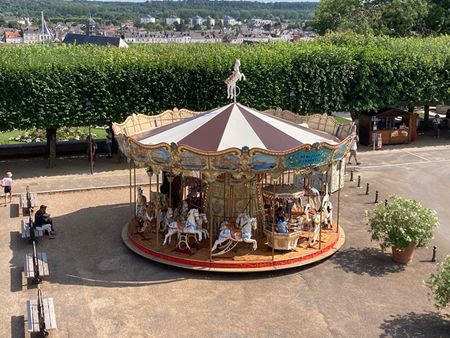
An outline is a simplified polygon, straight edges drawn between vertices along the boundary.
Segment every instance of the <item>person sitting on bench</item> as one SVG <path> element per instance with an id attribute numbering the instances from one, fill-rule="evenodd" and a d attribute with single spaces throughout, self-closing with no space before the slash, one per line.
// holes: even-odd
<path id="1" fill-rule="evenodd" d="M 50 215 L 46 213 L 46 210 L 47 206 L 43 205 L 41 205 L 39 210 L 35 213 L 35 220 L 34 224 L 35 228 L 39 230 L 43 230 L 48 233 L 50 238 L 54 238 L 55 233 L 52 220 L 50 217 Z"/>

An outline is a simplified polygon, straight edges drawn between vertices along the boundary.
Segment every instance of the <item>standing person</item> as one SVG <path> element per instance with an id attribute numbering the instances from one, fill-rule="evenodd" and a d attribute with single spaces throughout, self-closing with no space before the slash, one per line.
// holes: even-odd
<path id="1" fill-rule="evenodd" d="M 441 119 L 439 115 L 440 114 L 436 114 L 433 119 L 432 122 L 433 122 L 434 136 L 435 138 L 439 138 L 440 136 L 440 127 Z"/>
<path id="2" fill-rule="evenodd" d="M 1 184 L 1 185 L 4 189 L 5 199 L 5 207 L 7 204 L 7 196 L 9 193 L 9 201 L 11 204 L 12 196 L 12 181 L 13 183 L 12 176 L 13 176 L 11 172 L 6 172 L 6 176 L 2 179 Z"/>
<path id="3" fill-rule="evenodd" d="M 107 128 L 106 131 L 107 132 L 106 139 L 106 144 L 107 158 L 112 158 L 112 145 L 113 137 L 112 133 L 111 128 Z"/>
<path id="4" fill-rule="evenodd" d="M 357 166 L 358 165 L 361 163 L 357 161 L 357 145 L 359 141 L 359 138 L 357 134 L 355 134 L 357 133 L 353 134 L 351 143 L 350 148 L 350 154 L 348 162 L 348 164 L 351 164 L 351 160 L 353 156 L 354 158 Z"/>

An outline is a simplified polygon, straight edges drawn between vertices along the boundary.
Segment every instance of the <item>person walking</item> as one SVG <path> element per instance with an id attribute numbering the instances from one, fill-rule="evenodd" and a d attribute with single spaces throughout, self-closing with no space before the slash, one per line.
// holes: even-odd
<path id="1" fill-rule="evenodd" d="M 357 133 L 353 134 L 351 143 L 350 148 L 350 154 L 348 162 L 348 164 L 351 164 L 351 160 L 353 156 L 357 165 L 360 165 L 360 162 L 358 162 L 357 157 L 357 145 L 359 141 L 359 138 L 357 134 L 355 134 Z"/>
<path id="2" fill-rule="evenodd" d="M 5 202 L 4 204 L 6 207 L 7 203 L 7 196 L 9 193 L 9 201 L 11 204 L 12 198 L 12 181 L 13 183 L 12 176 L 13 176 L 11 172 L 6 172 L 6 176 L 2 179 L 1 184 L 2 188 L 3 186 L 5 197 Z"/>
<path id="3" fill-rule="evenodd" d="M 434 136 L 435 138 L 439 138 L 440 136 L 440 127 L 441 119 L 439 115 L 440 114 L 436 114 L 433 119 L 432 122 L 433 122 Z"/>

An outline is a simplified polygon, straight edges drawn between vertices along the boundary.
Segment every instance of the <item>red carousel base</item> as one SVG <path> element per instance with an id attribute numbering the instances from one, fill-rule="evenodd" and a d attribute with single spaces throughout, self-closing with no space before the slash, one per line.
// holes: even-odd
<path id="1" fill-rule="evenodd" d="M 160 245 L 163 241 L 165 234 L 148 233 L 144 238 L 135 232 L 136 221 L 132 220 L 122 231 L 122 238 L 126 246 L 139 255 L 160 263 L 190 269 L 220 272 L 244 272 L 278 270 L 308 265 L 322 260 L 332 255 L 341 248 L 345 241 L 345 232 L 340 226 L 338 232 L 335 224 L 332 229 L 322 231 L 322 242 L 309 246 L 306 239 L 307 231 L 304 237 L 300 238 L 298 245 L 293 250 L 287 251 L 276 250 L 272 256 L 272 250 L 268 245 L 264 234 L 255 234 L 258 241 L 258 248 L 255 252 L 251 250 L 251 245 L 246 243 L 239 243 L 236 248 L 226 254 L 219 256 L 210 257 L 210 240 L 204 240 L 200 245 L 189 250 L 185 249 L 181 250 L 176 248 L 176 235 L 173 235 L 172 244 L 165 246 Z"/>

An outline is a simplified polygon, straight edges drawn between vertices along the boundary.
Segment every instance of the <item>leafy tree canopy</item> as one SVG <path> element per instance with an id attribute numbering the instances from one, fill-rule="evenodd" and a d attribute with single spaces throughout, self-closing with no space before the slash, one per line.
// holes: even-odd
<path id="1" fill-rule="evenodd" d="M 401 36 L 417 35 L 446 34 L 450 34 L 450 0 L 334 0 L 321 0 L 315 13 L 314 22 L 314 26 L 320 34 L 324 34 L 330 31 L 353 31 L 360 34 L 367 34 Z"/>

